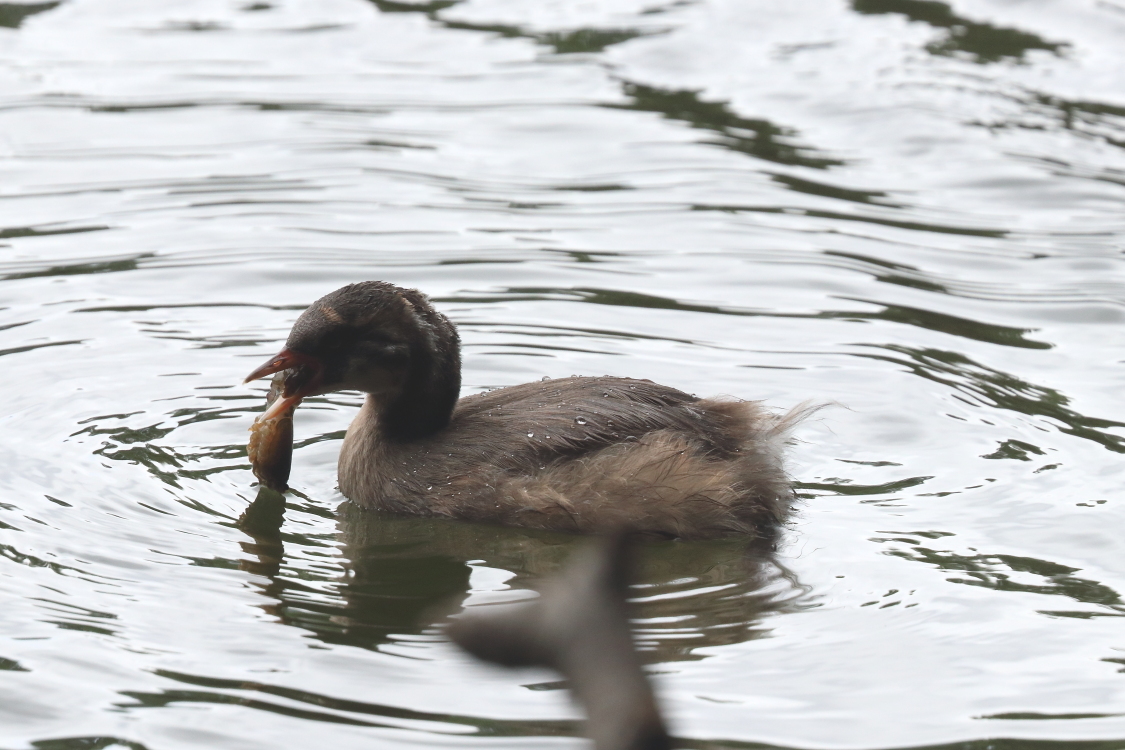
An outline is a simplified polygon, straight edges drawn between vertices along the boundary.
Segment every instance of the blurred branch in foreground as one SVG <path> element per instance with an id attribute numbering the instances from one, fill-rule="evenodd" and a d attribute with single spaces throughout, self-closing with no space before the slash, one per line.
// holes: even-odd
<path id="1" fill-rule="evenodd" d="M 626 597 L 631 571 L 631 541 L 628 535 L 619 534 L 598 540 L 578 554 L 559 575 L 543 583 L 537 601 L 510 607 L 498 614 L 467 613 L 448 626 L 450 638 L 478 658 L 506 666 L 548 666 L 561 672 L 588 716 L 587 732 L 598 750 L 666 750 L 672 745 L 631 637 Z"/>

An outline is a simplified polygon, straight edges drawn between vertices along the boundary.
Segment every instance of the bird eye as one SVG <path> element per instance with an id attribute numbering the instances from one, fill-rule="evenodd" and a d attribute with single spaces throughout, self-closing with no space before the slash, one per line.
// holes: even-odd
<path id="1" fill-rule="evenodd" d="M 405 362 L 408 357 L 408 347 L 404 344 L 387 340 L 374 339 L 367 339 L 353 346 L 352 350 L 355 356 L 369 363 L 384 366 L 391 366 Z"/>
<path id="2" fill-rule="evenodd" d="M 403 344 L 387 342 L 377 344 L 378 356 L 389 364 L 403 362 L 408 358 L 408 347 Z"/>

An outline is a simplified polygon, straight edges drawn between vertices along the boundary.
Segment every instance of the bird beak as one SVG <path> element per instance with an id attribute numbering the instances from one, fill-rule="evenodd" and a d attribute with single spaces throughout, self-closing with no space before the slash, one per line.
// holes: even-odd
<path id="1" fill-rule="evenodd" d="M 323 367 L 320 359 L 285 348 L 275 356 L 249 374 L 243 383 L 246 383 L 287 370 L 295 371 L 285 379 L 279 396 L 258 419 L 262 421 L 273 419 L 288 410 L 295 408 L 305 396 L 312 392 L 320 384 Z"/>

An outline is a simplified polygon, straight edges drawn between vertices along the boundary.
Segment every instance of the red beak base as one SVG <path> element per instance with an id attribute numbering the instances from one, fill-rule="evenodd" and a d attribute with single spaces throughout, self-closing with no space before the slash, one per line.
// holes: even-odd
<path id="1" fill-rule="evenodd" d="M 256 421 L 268 421 L 297 406 L 303 398 L 315 389 L 320 384 L 322 367 L 320 359 L 285 348 L 275 356 L 249 374 L 243 383 L 247 383 L 289 369 L 310 368 L 314 374 L 306 380 L 305 384 L 292 393 L 288 392 L 288 383 L 283 386 L 282 393 Z"/>

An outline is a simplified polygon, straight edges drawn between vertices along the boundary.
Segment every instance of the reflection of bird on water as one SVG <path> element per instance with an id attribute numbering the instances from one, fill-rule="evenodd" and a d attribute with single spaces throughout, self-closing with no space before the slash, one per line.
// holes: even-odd
<path id="1" fill-rule="evenodd" d="M 461 378 L 459 340 L 455 327 L 422 294 L 383 282 L 365 282 L 344 287 L 320 299 L 300 316 L 281 352 L 249 376 L 248 380 L 277 374 L 269 408 L 255 424 L 250 453 L 256 472 L 266 485 L 283 490 L 288 478 L 292 412 L 303 398 L 343 390 L 361 390 L 369 395 L 343 441 L 338 478 L 343 494 L 365 507 L 410 514 L 450 517 L 522 527 L 574 531 L 627 527 L 669 537 L 704 538 L 733 534 L 771 535 L 788 510 L 793 494 L 781 464 L 781 446 L 801 411 L 779 418 L 753 402 L 702 399 L 650 381 L 611 377 L 572 377 L 518 385 L 458 399 Z"/>
<path id="2" fill-rule="evenodd" d="M 587 730 L 597 750 L 664 750 L 672 745 L 631 637 L 626 599 L 630 564 L 627 536 L 617 534 L 578 554 L 561 574 L 540 585 L 541 596 L 535 601 L 487 613 L 472 610 L 449 625 L 448 632 L 452 639 L 478 658 L 511 667 L 543 665 L 559 670 L 568 680 L 568 685 L 588 714 Z"/>
<path id="3" fill-rule="evenodd" d="M 307 538 L 298 526 L 286 526 L 283 545 L 280 531 L 285 498 L 263 489 L 239 524 L 255 541 L 244 545 L 251 556 L 240 565 L 267 578 L 261 589 L 268 602 L 264 608 L 285 623 L 310 631 L 320 641 L 373 648 L 404 635 L 412 639 L 433 627 L 448 604 L 468 598 L 474 567 L 507 572 L 503 589 L 527 589 L 559 571 L 582 538 L 569 534 L 366 511 L 346 502 L 337 509 L 337 539 Z M 635 629 L 647 661 L 666 662 L 700 658 L 699 649 L 753 640 L 768 634 L 767 614 L 801 607 L 805 589 L 778 563 L 771 551 L 748 548 L 744 538 L 696 542 L 646 541 L 635 549 Z M 338 549 L 342 557 L 324 556 L 331 549 Z"/>

